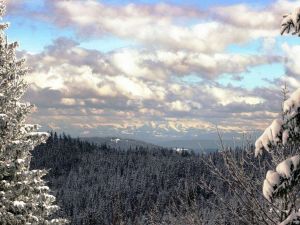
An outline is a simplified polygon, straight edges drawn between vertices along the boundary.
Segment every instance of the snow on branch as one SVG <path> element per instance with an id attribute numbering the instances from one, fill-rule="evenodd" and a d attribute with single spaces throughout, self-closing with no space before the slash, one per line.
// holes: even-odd
<path id="1" fill-rule="evenodd" d="M 46 132 L 30 132 L 26 134 L 26 137 L 34 141 L 37 141 L 41 143 L 45 143 L 46 141 L 50 136 L 50 134 Z"/>
<path id="2" fill-rule="evenodd" d="M 292 33 L 293 35 L 298 34 L 298 36 L 300 36 L 300 32 L 299 34 L 300 28 L 300 7 L 298 7 L 291 13 L 283 16 L 283 19 L 281 23 L 281 35 L 283 35 L 285 33 L 290 33 L 291 31 L 295 31 Z"/>
<path id="3" fill-rule="evenodd" d="M 291 94 L 290 98 L 289 98 L 285 101 L 283 105 L 283 109 L 284 113 L 290 116 L 290 117 L 295 116 L 298 112 L 299 107 L 300 109 L 300 88 L 296 90 L 296 91 Z"/>
<path id="4" fill-rule="evenodd" d="M 263 151 L 264 149 L 268 151 L 270 150 L 269 146 L 272 144 L 276 145 L 277 144 L 282 141 L 281 140 L 283 131 L 283 121 L 280 119 L 275 119 L 269 127 L 267 127 L 263 134 L 259 137 L 255 143 L 255 156 L 257 156 L 262 153 L 262 149 Z"/>
<path id="5" fill-rule="evenodd" d="M 298 183 L 300 176 L 300 166 L 299 164 L 300 160 L 300 156 L 296 155 L 285 160 L 278 164 L 276 168 L 276 171 L 270 170 L 267 172 L 266 177 L 263 184 L 263 194 L 265 198 L 269 201 L 270 201 L 275 197 L 281 196 L 281 195 L 285 193 Z"/>

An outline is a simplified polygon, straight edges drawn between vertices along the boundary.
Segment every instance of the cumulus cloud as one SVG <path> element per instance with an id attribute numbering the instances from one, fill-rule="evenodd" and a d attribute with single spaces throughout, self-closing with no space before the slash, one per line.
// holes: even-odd
<path id="1" fill-rule="evenodd" d="M 294 46 L 290 46 L 286 43 L 282 45 L 282 48 L 286 56 L 285 64 L 287 72 L 288 75 L 297 76 L 299 76 L 300 74 L 300 66 L 298 62 L 298 60 L 300 56 L 300 46 L 298 45 Z"/>
<path id="2" fill-rule="evenodd" d="M 279 87 L 283 87 L 285 84 L 289 90 L 290 94 L 292 92 L 300 86 L 300 67 L 298 61 L 299 56 L 300 58 L 300 46 L 298 45 L 292 45 L 285 42 L 285 43 L 281 45 L 281 49 L 283 50 L 284 62 L 283 62 L 285 73 L 283 76 L 275 80 L 273 83 Z"/>
<path id="3" fill-rule="evenodd" d="M 223 128 L 232 131 L 234 122 L 228 119 L 235 113 L 236 118 L 238 113 L 257 112 L 265 110 L 262 106 L 265 101 L 264 97 L 259 97 L 253 92 L 208 82 L 204 80 L 197 84 L 180 83 L 175 79 L 181 71 L 175 69 L 178 64 L 178 60 L 169 60 L 177 54 L 169 53 L 172 57 L 148 56 L 154 53 L 134 51 L 141 56 L 136 58 L 142 61 L 135 66 L 129 65 L 126 70 L 120 67 L 122 63 L 116 59 L 116 55 L 123 54 L 124 50 L 104 54 L 98 51 L 81 48 L 77 43 L 67 39 L 58 39 L 50 46 L 46 47 L 44 52 L 37 54 L 23 53 L 31 67 L 31 72 L 27 78 L 31 85 L 26 98 L 38 105 L 39 110 L 33 115 L 41 120 L 49 121 L 49 126 L 71 131 L 76 130 L 100 130 L 109 127 L 108 134 L 114 126 L 119 132 L 140 133 L 145 129 L 153 135 L 166 134 L 171 130 L 178 134 L 198 130 L 213 129 L 217 123 Z M 211 62 L 218 62 L 220 66 L 211 67 L 212 72 L 217 69 L 216 74 L 227 71 L 226 62 L 223 68 L 217 59 Z M 155 77 L 155 73 L 150 71 L 152 67 L 154 71 L 161 71 L 161 75 Z M 196 66 L 205 73 L 205 69 L 201 67 L 196 59 Z M 149 72 L 142 74 L 143 69 L 142 65 L 147 68 Z M 224 53 L 220 58 L 233 57 Z M 153 126 L 145 125 L 153 121 Z M 249 57 L 251 63 L 256 59 Z M 240 57 L 247 62 L 248 58 Z M 191 61 L 190 66 L 185 68 L 193 68 Z M 154 62 L 149 63 L 150 57 Z M 188 74 L 193 70 L 184 72 Z M 239 123 L 235 128 L 241 127 Z"/>
<path id="4" fill-rule="evenodd" d="M 250 96 L 245 95 L 245 93 L 240 91 L 235 91 L 228 89 L 223 88 L 225 87 L 219 88 L 221 87 L 205 87 L 207 88 L 207 92 L 212 94 L 218 100 L 216 101 L 222 105 L 227 105 L 231 103 L 245 103 L 249 105 L 254 105 L 263 103 L 264 101 L 265 100 L 260 97 Z"/>
<path id="5" fill-rule="evenodd" d="M 213 8 L 212 11 L 216 17 L 223 21 L 238 27 L 246 27 L 250 28 L 259 29 L 263 28 L 268 30 L 277 29 L 278 23 L 278 15 L 275 15 L 273 10 L 267 9 L 256 9 L 248 5 L 244 4 L 240 4 L 238 5 L 234 5 L 222 7 Z"/>
<path id="6" fill-rule="evenodd" d="M 245 4 L 211 8 L 205 12 L 200 9 L 183 7 L 160 3 L 151 5 L 141 4 L 128 4 L 115 6 L 99 1 L 90 0 L 84 1 L 49 0 L 45 2 L 51 14 L 43 16 L 44 21 L 51 22 L 63 29 L 67 27 L 73 29 L 80 36 L 75 36 L 76 41 L 66 38 L 59 38 L 55 40 L 40 53 L 34 54 L 24 52 L 20 54 L 26 57 L 32 71 L 26 79 L 31 85 L 26 97 L 39 107 L 34 116 L 39 122 L 49 127 L 67 131 L 73 134 L 114 135 L 134 135 L 141 138 L 160 137 L 181 137 L 185 135 L 195 135 L 214 131 L 217 125 L 226 132 L 239 132 L 262 129 L 275 117 L 280 109 L 280 101 L 279 90 L 273 87 L 247 89 L 220 83 L 216 80 L 226 74 L 243 81 L 244 73 L 256 66 L 282 62 L 282 58 L 276 55 L 271 51 L 276 44 L 281 14 L 288 12 L 294 7 L 294 2 L 279 0 L 265 8 L 256 8 Z M 107 35 L 139 42 L 138 46 L 116 49 L 105 53 L 80 47 L 80 41 L 105 37 Z M 295 75 L 300 72 L 296 62 L 299 49 L 284 44 L 283 49 L 288 59 L 285 64 L 288 72 L 293 75 L 284 78 L 293 84 Z M 251 54 L 237 52 L 232 54 L 228 49 L 229 45 L 246 43 L 258 40 L 262 45 L 262 50 Z M 200 78 L 197 82 L 187 81 L 191 75 Z"/>
<path id="7" fill-rule="evenodd" d="M 130 4 L 119 6 L 114 6 L 93 0 L 83 1 L 71 1 L 64 0 L 60 1 L 48 1 L 49 7 L 53 9 L 50 20 L 63 27 L 73 27 L 81 36 L 102 37 L 108 34 L 137 41 L 155 48 L 162 48 L 176 50 L 189 50 L 201 52 L 221 52 L 229 45 L 233 43 L 245 43 L 254 38 L 267 37 L 272 37 L 278 34 L 276 27 L 279 23 L 277 18 L 279 13 L 279 6 L 283 5 L 282 1 L 278 1 L 272 8 L 272 10 L 255 10 L 245 5 L 239 5 L 228 7 L 222 7 L 212 8 L 210 13 L 203 13 L 203 11 L 164 4 L 145 5 L 139 4 Z"/>
<path id="8" fill-rule="evenodd" d="M 259 31 L 265 30 L 269 32 L 269 35 L 278 33 L 278 28 L 281 24 L 282 16 L 288 13 L 294 9 L 299 6 L 300 1 L 296 0 L 297 1 L 281 0 L 277 0 L 267 6 L 262 7 L 260 6 L 253 6 L 246 4 L 241 4 L 233 5 L 218 7 L 211 9 L 211 13 L 218 19 L 228 24 L 245 29 L 245 30 L 252 29 Z"/>
<path id="9" fill-rule="evenodd" d="M 184 76 L 192 74 L 197 74 L 197 76 L 208 79 L 214 79 L 224 73 L 236 74 L 246 72 L 250 67 L 265 64 L 281 61 L 281 58 L 276 56 L 262 55 L 249 55 L 225 53 L 207 54 L 195 52 L 175 51 L 166 51 L 162 50 L 152 51 L 140 51 L 132 49 L 124 49 L 111 55 L 112 59 L 112 62 L 121 72 L 131 76 L 142 77 L 157 79 L 165 79 L 170 76 Z"/>

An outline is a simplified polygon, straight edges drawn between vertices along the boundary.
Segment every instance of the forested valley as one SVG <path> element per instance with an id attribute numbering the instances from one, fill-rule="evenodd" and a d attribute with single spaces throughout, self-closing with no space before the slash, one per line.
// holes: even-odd
<path id="1" fill-rule="evenodd" d="M 228 187 L 225 182 L 216 179 L 208 172 L 209 168 L 202 162 L 210 158 L 219 170 L 225 172 L 223 156 L 217 152 L 206 155 L 201 155 L 183 151 L 179 153 L 171 149 L 138 147 L 125 151 L 112 148 L 105 145 L 100 146 L 68 136 L 64 134 L 58 136 L 54 132 L 46 143 L 39 146 L 34 150 L 31 165 L 32 169 L 50 169 L 45 178 L 57 198 L 57 202 L 61 209 L 58 213 L 60 217 L 68 218 L 72 224 L 180 224 L 228 224 L 232 221 L 230 210 L 222 210 L 223 204 L 219 203 L 215 195 L 204 190 L 201 180 L 205 179 L 207 183 L 211 184 L 217 192 L 222 194 L 224 199 L 237 209 L 239 207 L 232 198 Z M 241 149 L 236 149 L 234 154 L 237 158 L 241 157 L 243 152 Z"/>
<path id="2" fill-rule="evenodd" d="M 71 224 L 179 224 L 215 224 L 222 219 L 225 223 L 227 215 L 221 213 L 220 209 L 214 208 L 211 202 L 216 201 L 213 195 L 204 191 L 199 182 L 203 177 L 220 189 L 226 198 L 230 200 L 227 188 L 222 183 L 209 176 L 207 169 L 199 158 L 206 156 L 185 152 L 179 153 L 170 149 L 158 148 L 150 149 L 142 147 L 125 151 L 111 148 L 105 145 L 99 146 L 64 135 L 57 136 L 56 133 L 51 135 L 46 144 L 42 144 L 34 150 L 31 165 L 32 169 L 50 169 L 46 178 L 58 201 L 58 205 L 62 208 L 59 212 L 60 216 L 70 219 Z M 222 157 L 217 153 L 210 154 L 217 165 L 223 167 Z"/>

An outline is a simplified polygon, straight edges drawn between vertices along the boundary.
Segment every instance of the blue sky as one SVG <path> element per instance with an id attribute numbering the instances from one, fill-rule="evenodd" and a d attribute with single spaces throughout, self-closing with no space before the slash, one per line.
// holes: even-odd
<path id="1" fill-rule="evenodd" d="M 67 1 L 33 0 L 31 1 L 10 1 L 5 19 L 12 24 L 7 32 L 9 40 L 19 42 L 22 53 L 32 68 L 26 80 L 31 84 L 26 98 L 36 104 L 39 110 L 31 116 L 45 127 L 70 133 L 77 136 L 125 136 L 142 139 L 170 139 L 201 138 L 201 134 L 215 133 L 215 124 L 226 133 L 236 135 L 245 132 L 260 131 L 273 119 L 277 116 L 280 103 L 280 87 L 286 82 L 291 90 L 297 89 L 299 69 L 294 59 L 298 56 L 299 37 L 279 35 L 281 14 L 290 12 L 299 2 L 283 0 L 275 1 L 183 1 L 115 1 Z"/>

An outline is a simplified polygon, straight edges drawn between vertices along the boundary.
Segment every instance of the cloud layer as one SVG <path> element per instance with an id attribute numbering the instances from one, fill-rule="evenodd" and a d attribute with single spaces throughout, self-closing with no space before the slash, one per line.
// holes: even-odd
<path id="1" fill-rule="evenodd" d="M 25 98 L 38 105 L 38 111 L 33 114 L 32 120 L 54 129 L 69 132 L 75 135 L 103 136 L 120 135 L 149 140 L 160 138 L 168 139 L 179 138 L 199 138 L 203 135 L 215 132 L 217 125 L 223 132 L 236 133 L 262 130 L 280 111 L 280 85 L 286 81 L 294 89 L 299 83 L 300 68 L 297 63 L 299 47 L 283 40 L 279 35 L 281 15 L 288 12 L 300 2 L 279 0 L 268 6 L 257 6 L 242 4 L 219 7 L 215 6 L 205 10 L 199 8 L 162 3 L 150 4 L 127 4 L 111 5 L 95 0 L 79 1 L 45 1 L 40 9 L 29 9 L 24 14 L 30 14 L 32 18 L 55 27 L 58 33 L 51 45 L 45 46 L 43 51 L 34 54 L 27 51 L 19 52 L 20 57 L 26 57 L 32 70 L 26 79 L 31 85 Z M 109 38 L 131 41 L 134 45 L 103 52 L 100 45 L 93 48 L 82 48 L 82 43 Z M 280 64 L 286 73 L 279 77 L 262 77 L 268 84 L 262 86 L 256 77 L 251 78 L 251 71 L 262 66 L 269 66 L 270 72 L 273 64 Z M 242 87 L 233 83 L 251 79 L 258 84 L 254 88 Z M 11 13 L 20 12 L 12 1 Z M 73 35 L 59 35 L 66 30 L 70 30 Z M 252 45 L 257 46 L 254 51 L 250 51 Z M 228 82 L 221 81 L 225 77 L 229 78 Z"/>

